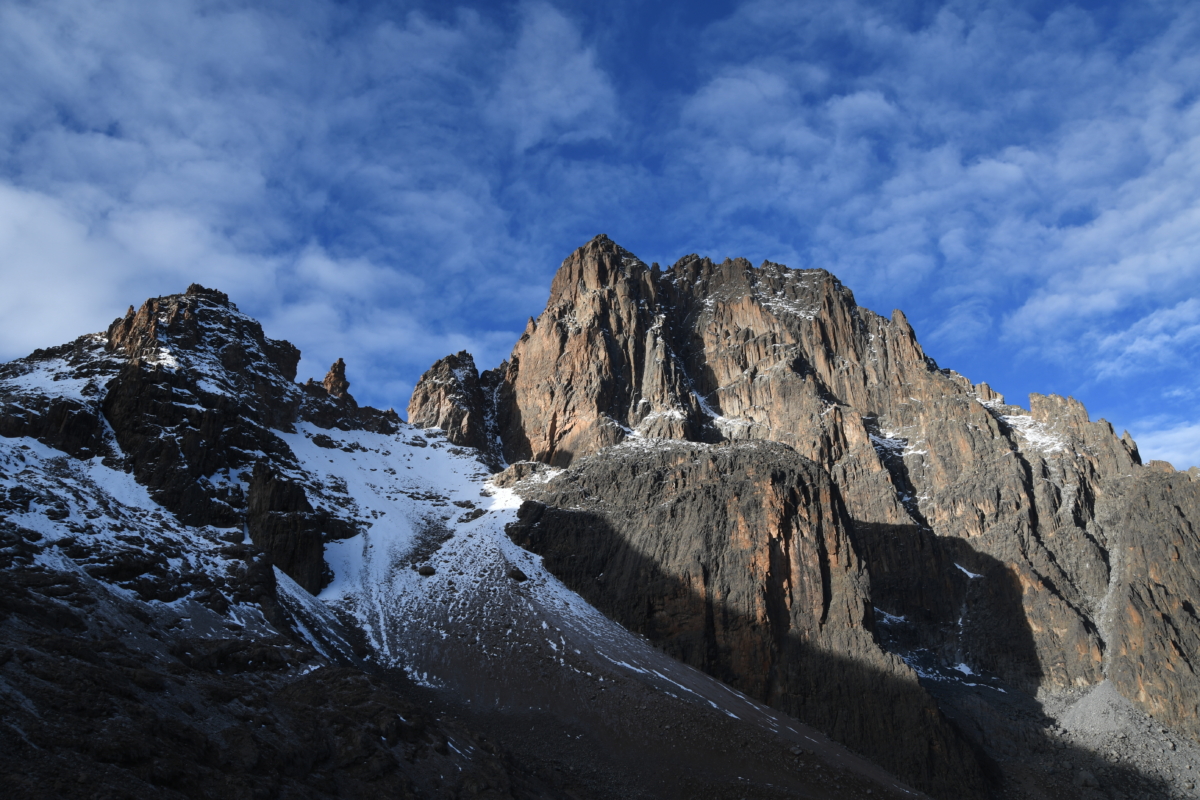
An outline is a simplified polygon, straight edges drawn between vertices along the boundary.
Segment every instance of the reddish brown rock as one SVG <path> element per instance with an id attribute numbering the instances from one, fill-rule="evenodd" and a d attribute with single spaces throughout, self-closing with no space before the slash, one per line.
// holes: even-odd
<path id="1" fill-rule="evenodd" d="M 346 378 L 345 370 L 346 366 L 342 358 L 338 358 L 336 362 L 332 365 L 322 383 L 323 386 L 330 396 L 350 402 L 354 402 L 349 390 L 350 383 Z"/>
<path id="2" fill-rule="evenodd" d="M 691 255 L 660 274 L 602 235 L 569 256 L 554 279 L 546 309 L 527 329 L 499 373 L 494 412 L 507 460 L 536 459 L 561 466 L 633 436 L 701 441 L 764 439 L 783 443 L 826 467 L 837 482 L 863 548 L 872 553 L 891 530 L 908 530 L 919 536 L 954 537 L 1001 565 L 993 582 L 1004 590 L 976 592 L 969 619 L 995 619 L 1018 585 L 1025 624 L 1035 643 L 1022 662 L 978 630 L 967 658 L 1002 671 L 1012 681 L 1062 687 L 1088 685 L 1101 679 L 1102 642 L 1089 616 L 1106 590 L 1107 568 L 1102 547 L 1086 529 L 1101 477 L 1131 469 L 1137 452 L 1114 436 L 1107 423 L 1091 423 L 1077 402 L 1034 395 L 1030 411 L 1006 405 L 994 390 L 939 367 L 926 356 L 903 312 L 888 320 L 856 305 L 852 293 L 825 270 L 792 270 L 769 262 L 756 269 L 740 258 L 719 264 Z M 449 428 L 488 414 L 480 394 L 456 407 L 473 409 L 457 417 L 438 407 L 447 402 L 421 387 L 409 408 L 412 417 Z M 897 588 L 876 598 L 882 607 L 899 615 L 910 611 L 912 596 Z M 947 594 L 940 608 L 920 610 L 945 622 L 961 616 L 958 598 Z M 957 580 L 953 562 L 944 562 L 938 584 Z M 938 634 L 924 643 L 935 648 L 960 647 Z"/>
<path id="3" fill-rule="evenodd" d="M 1093 685 L 1104 678 L 1108 635 L 1101 619 L 1122 529 L 1113 511 L 1141 491 L 1124 489 L 1127 477 L 1151 470 L 1174 476 L 1169 464 L 1142 466 L 1136 445 L 1128 435 L 1118 438 L 1107 421 L 1092 422 L 1082 404 L 1070 398 L 1032 394 L 1028 410 L 1011 404 L 989 387 L 939 366 L 925 354 L 902 311 L 885 318 L 857 305 L 849 290 L 824 270 L 794 270 L 767 262 L 756 268 L 742 258 L 718 263 L 693 255 L 660 272 L 601 235 L 571 255 L 555 276 L 546 310 L 532 321 L 497 375 L 494 412 L 505 456 L 565 466 L 634 436 L 710 442 L 760 439 L 781 442 L 829 470 L 852 521 L 853 540 L 873 579 L 872 602 L 884 612 L 915 621 L 892 639 L 995 674 L 1021 688 L 1063 690 Z M 1172 670 L 1166 650 L 1154 651 L 1145 670 Z M 1195 565 L 1200 554 L 1192 549 L 1180 558 Z M 1189 660 L 1200 656 L 1177 642 Z"/>
<path id="4" fill-rule="evenodd" d="M 702 438 L 702 413 L 684 375 L 663 337 L 663 319 L 657 303 L 657 274 L 605 236 L 598 236 L 567 259 L 555 277 L 546 310 L 529 324 L 501 372 L 496 415 L 505 458 L 510 462 L 532 459 L 560 465 L 623 440 L 634 429 L 655 436 L 671 438 Z"/>

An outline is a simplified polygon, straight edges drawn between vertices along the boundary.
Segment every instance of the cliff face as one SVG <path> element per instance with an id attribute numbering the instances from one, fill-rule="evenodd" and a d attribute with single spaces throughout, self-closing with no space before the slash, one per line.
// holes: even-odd
<path id="1" fill-rule="evenodd" d="M 1114 490 L 1106 493 L 1099 515 L 1104 530 L 1118 532 L 1112 539 L 1113 580 L 1100 612 L 1101 628 L 1108 638 L 1106 673 L 1121 692 L 1160 720 L 1200 742 L 1200 618 L 1196 607 L 1200 597 L 1200 483 L 1195 476 L 1164 469 L 1143 469 L 1124 479 Z"/>
<path id="2" fill-rule="evenodd" d="M 879 634 L 892 648 L 993 674 L 1027 692 L 1094 686 L 1109 673 L 1129 698 L 1164 718 L 1182 720 L 1195 711 L 1200 684 L 1186 680 L 1196 659 L 1196 615 L 1184 605 L 1200 552 L 1188 534 L 1200 520 L 1188 504 L 1177 504 L 1179 520 L 1155 517 L 1143 509 L 1171 507 L 1157 483 L 1146 479 L 1135 444 L 1068 397 L 1032 395 L 1028 410 L 936 363 L 925 354 L 903 312 L 885 318 L 856 305 L 852 293 L 827 272 L 687 256 L 665 271 L 647 265 L 602 235 L 570 255 L 555 277 L 546 310 L 528 325 L 508 361 L 486 376 L 497 388 L 476 414 L 493 414 L 506 461 L 530 459 L 570 468 L 620 442 L 664 439 L 708 443 L 766 440 L 786 445 L 824 470 L 846 510 L 850 542 L 870 577 L 869 600 L 886 622 Z M 1127 597 L 1132 620 L 1147 611 L 1161 622 L 1159 633 L 1104 612 L 1119 597 Z M 432 426 L 447 426 L 445 415 L 416 400 L 410 413 Z M 1179 551 L 1177 571 L 1151 566 L 1158 555 Z M 1175 476 L 1172 491 L 1187 494 L 1197 487 L 1187 476 Z M 1146 631 L 1151 641 L 1134 645 L 1134 630 Z M 649 603 L 659 602 L 649 589 L 633 587 Z"/>
<path id="3" fill-rule="evenodd" d="M 530 459 L 561 466 L 626 438 L 634 428 L 650 436 L 680 439 L 703 439 L 706 420 L 687 377 L 664 336 L 667 332 L 658 297 L 660 277 L 632 255 L 606 238 L 600 237 L 569 256 L 555 276 L 546 310 L 528 325 L 509 360 L 499 368 L 496 419 L 505 458 L 511 462 Z"/>
<path id="4" fill-rule="evenodd" d="M 776 442 L 744 442 L 726 446 L 686 444 L 646 447 L 632 442 L 575 461 L 571 469 L 544 482 L 533 480 L 516 485 L 526 501 L 508 532 L 518 544 L 542 556 L 546 567 L 608 616 L 656 643 L 663 651 L 801 720 L 813 724 L 890 770 L 939 797 L 985 797 L 985 766 L 917 682 L 916 676 L 900 659 L 881 650 L 874 639 L 869 584 L 864 563 L 851 544 L 849 522 L 835 486 L 822 468 Z"/>

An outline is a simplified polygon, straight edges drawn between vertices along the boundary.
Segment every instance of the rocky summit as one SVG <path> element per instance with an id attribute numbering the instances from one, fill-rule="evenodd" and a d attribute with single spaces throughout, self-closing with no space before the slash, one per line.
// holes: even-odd
<path id="1" fill-rule="evenodd" d="M 404 422 L 395 411 L 360 406 L 350 392 L 354 366 L 338 358 L 323 381 L 296 382 L 299 350 L 269 336 L 221 292 L 198 286 L 133 307 L 104 331 L 0 366 L 0 784 L 11 797 L 952 798 L 1184 798 L 1200 796 L 1200 471 L 1142 462 L 1135 443 L 1067 397 L 1032 395 L 1027 409 L 933 362 L 901 311 L 879 317 L 827 271 L 688 256 L 662 270 L 599 235 L 562 262 L 546 304 L 499 367 L 481 372 L 466 351 L 438 360 L 416 385 Z"/>

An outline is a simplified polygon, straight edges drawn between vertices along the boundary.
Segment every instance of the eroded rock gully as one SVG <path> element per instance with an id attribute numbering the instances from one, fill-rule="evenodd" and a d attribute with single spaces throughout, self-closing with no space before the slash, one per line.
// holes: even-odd
<path id="1" fill-rule="evenodd" d="M 414 394 L 409 414 L 467 444 L 496 442 L 507 462 L 534 460 L 570 470 L 543 499 L 539 536 L 529 544 L 551 554 L 570 585 L 605 606 L 604 588 L 575 569 L 594 560 L 566 487 L 603 469 L 604 480 L 619 486 L 661 466 L 654 446 L 613 455 L 619 443 L 776 441 L 817 465 L 803 474 L 812 487 L 832 487 L 846 513 L 847 551 L 870 578 L 838 589 L 833 603 L 872 604 L 885 624 L 874 637 L 869 619 L 845 623 L 870 659 L 883 658 L 875 639 L 908 656 L 987 673 L 1024 692 L 1068 692 L 1096 685 L 1109 673 L 1119 690 L 1145 710 L 1194 738 L 1199 693 L 1195 580 L 1200 566 L 1196 477 L 1142 466 L 1135 443 L 1067 397 L 1032 395 L 1028 411 L 928 358 L 900 310 L 889 319 L 857 306 L 850 291 L 826 271 L 687 256 L 666 270 L 647 265 L 603 235 L 568 256 L 555 276 L 546 309 L 529 323 L 507 362 L 481 375 L 461 356 L 428 372 Z M 609 609 L 717 675 L 734 663 L 760 663 L 757 690 L 780 692 L 777 675 L 801 655 L 763 655 L 770 624 L 756 637 L 725 635 L 712 640 L 730 651 L 720 659 L 696 643 L 706 636 L 690 628 L 706 617 L 696 571 L 705 558 L 720 560 L 742 528 L 724 519 L 723 500 L 705 497 L 687 522 L 660 517 L 656 498 L 648 494 L 640 511 L 621 499 L 624 523 L 597 511 L 625 548 L 671 531 L 698 554 L 696 563 L 680 564 L 673 550 L 643 551 L 645 566 L 671 576 L 667 584 L 629 581 L 625 598 Z M 772 534 L 792 523 L 763 516 L 759 558 L 770 561 Z M 795 586 L 817 581 L 818 563 L 795 563 Z M 768 481 L 743 489 L 765 503 L 773 484 Z M 663 627 L 651 609 L 667 607 L 674 622 Z M 795 709 L 807 702 L 783 694 L 774 700 Z M 595 480 L 595 497 L 619 500 Z M 767 595 L 770 581 L 745 578 Z"/>

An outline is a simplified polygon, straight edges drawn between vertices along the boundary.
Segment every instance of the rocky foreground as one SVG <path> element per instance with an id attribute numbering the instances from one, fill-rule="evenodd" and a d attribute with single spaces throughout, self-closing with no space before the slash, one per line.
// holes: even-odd
<path id="1" fill-rule="evenodd" d="M 1028 410 L 932 362 L 900 311 L 888 319 L 856 306 L 851 292 L 825 271 L 687 257 L 663 271 L 599 236 L 567 258 L 554 280 L 549 301 L 499 368 L 480 373 L 466 352 L 435 363 L 414 390 L 408 417 L 357 405 L 340 359 L 323 382 L 296 383 L 297 349 L 269 337 L 220 292 L 197 287 L 132 308 L 107 330 L 0 367 L 0 784 L 26 797 L 729 797 L 1146 798 L 1198 796 L 1200 658 L 1200 476 L 1141 461 L 1135 444 L 1067 398 L 1033 396 Z"/>

